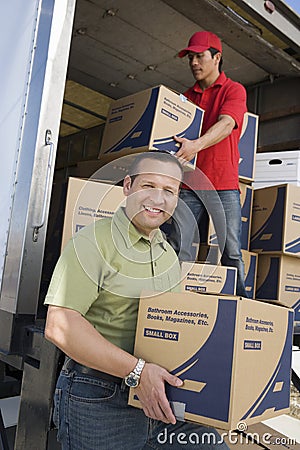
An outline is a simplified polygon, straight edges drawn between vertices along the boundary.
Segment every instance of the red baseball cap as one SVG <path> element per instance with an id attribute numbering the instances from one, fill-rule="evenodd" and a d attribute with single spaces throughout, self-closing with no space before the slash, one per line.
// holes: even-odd
<path id="1" fill-rule="evenodd" d="M 209 49 L 209 48 L 213 48 L 217 50 L 222 53 L 222 44 L 218 36 L 208 31 L 200 31 L 193 34 L 189 41 L 188 46 L 179 52 L 178 55 L 181 58 L 185 56 L 189 51 L 197 53 L 201 53 Z"/>

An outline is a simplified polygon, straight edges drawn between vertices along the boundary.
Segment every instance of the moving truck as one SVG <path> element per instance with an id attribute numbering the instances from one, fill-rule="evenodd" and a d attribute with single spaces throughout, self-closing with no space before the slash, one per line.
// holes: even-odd
<path id="1" fill-rule="evenodd" d="M 207 28 L 220 36 L 224 47 L 224 69 L 228 76 L 244 84 L 248 92 L 248 110 L 260 116 L 258 152 L 299 149 L 299 98 L 300 50 L 299 17 L 284 1 L 210 0 L 112 0 L 30 0 L 11 0 L 0 4 L 1 26 L 0 53 L 1 69 L 0 140 L 2 148 L 0 170 L 1 196 L 0 253 L 0 337 L 1 387 L 2 397 L 20 396 L 20 408 L 15 441 L 15 450 L 49 449 L 49 433 L 51 428 L 52 396 L 61 359 L 60 353 L 42 337 L 46 311 L 43 303 L 52 270 L 60 252 L 64 202 L 64 187 L 69 176 L 88 177 L 107 161 L 98 158 L 104 124 L 110 104 L 114 100 L 160 84 L 182 93 L 193 81 L 187 62 L 176 57 L 177 52 L 185 45 L 193 32 Z M 58 217 L 55 231 L 50 221 Z M 1 436 L 5 439 L 5 431 L 2 426 Z M 104 169 L 100 173 L 109 178 Z"/>

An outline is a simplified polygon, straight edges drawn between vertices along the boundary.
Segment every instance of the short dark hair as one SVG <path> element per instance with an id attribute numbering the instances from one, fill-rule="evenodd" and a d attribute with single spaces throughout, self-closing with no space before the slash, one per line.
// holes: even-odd
<path id="1" fill-rule="evenodd" d="M 220 51 L 214 48 L 210 47 L 208 50 L 210 51 L 212 57 L 213 57 L 218 53 L 220 53 Z M 220 74 L 222 70 L 223 61 L 223 58 L 221 54 L 221 57 L 218 67 Z"/>
<path id="2" fill-rule="evenodd" d="M 139 175 L 139 166 L 141 162 L 148 159 L 155 160 L 161 162 L 170 162 L 174 164 L 179 168 L 181 175 L 181 181 L 183 177 L 183 167 L 179 161 L 174 155 L 167 151 L 147 151 L 142 153 L 138 153 L 135 157 L 129 169 L 128 174 L 133 181 L 136 176 Z"/>

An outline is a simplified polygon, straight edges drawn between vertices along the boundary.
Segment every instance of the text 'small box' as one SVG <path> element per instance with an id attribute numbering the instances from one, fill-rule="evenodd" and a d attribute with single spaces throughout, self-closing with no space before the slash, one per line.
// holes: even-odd
<path id="1" fill-rule="evenodd" d="M 204 264 L 188 262 L 182 262 L 182 280 L 181 285 L 183 291 L 192 291 L 204 293 L 211 293 L 235 295 L 236 293 L 236 289 L 237 269 L 233 267 L 227 267 L 219 265 Z"/>
<path id="2" fill-rule="evenodd" d="M 276 300 L 289 307 L 294 309 L 295 313 L 295 320 L 300 322 L 300 260 L 294 258 L 290 256 L 282 255 L 268 255 L 260 254 L 258 258 L 257 286 L 256 293 L 256 298 Z"/>
<path id="3" fill-rule="evenodd" d="M 189 139 L 195 139 L 200 136 L 204 111 L 189 101 L 186 97 L 171 90 L 164 86 L 160 85 L 117 100 L 112 103 L 108 114 L 101 146 L 99 157 L 105 154 L 118 152 L 120 156 L 139 151 L 154 150 L 170 151 L 176 153 L 179 147 L 173 137 L 175 135 Z M 196 157 L 184 168 L 195 169 Z"/>
<path id="4" fill-rule="evenodd" d="M 239 183 L 240 191 L 241 213 L 242 219 L 241 242 L 241 248 L 245 250 L 249 250 L 250 238 L 251 224 L 251 220 L 253 200 L 253 188 L 250 186 L 243 183 Z M 209 221 L 208 234 L 208 245 L 218 245 L 218 240 L 216 232 L 211 217 Z"/>
<path id="5" fill-rule="evenodd" d="M 252 221 L 250 247 L 251 251 L 267 253 L 283 253 L 295 256 L 300 257 L 300 187 L 290 184 L 281 185 L 262 188 L 254 190 L 254 197 L 252 215 Z"/>
<path id="6" fill-rule="evenodd" d="M 66 204 L 62 242 L 62 249 L 73 235 L 83 227 L 104 217 L 111 217 L 118 208 L 122 205 L 125 198 L 122 187 L 116 186 L 110 184 L 94 181 L 90 181 L 77 178 L 69 178 Z"/>
<path id="7" fill-rule="evenodd" d="M 173 293 L 157 294 L 144 292 L 141 297 L 139 309 L 134 355 L 144 358 L 148 362 L 157 363 L 182 379 L 185 383 L 181 389 L 166 385 L 167 396 L 179 420 L 188 420 L 225 429 L 236 429 L 240 421 L 244 422 L 248 425 L 288 412 L 290 395 L 290 376 L 293 323 L 293 311 L 285 307 L 259 301 L 237 297 L 210 295 L 194 293 Z M 129 404 L 134 406 L 141 407 L 134 389 L 130 389 Z"/>

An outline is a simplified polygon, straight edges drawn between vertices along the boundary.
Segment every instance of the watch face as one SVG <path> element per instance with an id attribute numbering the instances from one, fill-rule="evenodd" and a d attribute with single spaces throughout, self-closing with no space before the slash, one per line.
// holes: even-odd
<path id="1" fill-rule="evenodd" d="M 125 384 L 130 387 L 134 388 L 138 386 L 139 382 L 139 379 L 137 377 L 130 375 L 125 378 Z"/>

